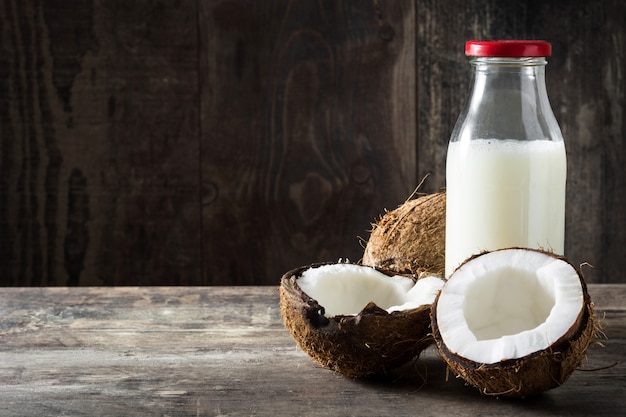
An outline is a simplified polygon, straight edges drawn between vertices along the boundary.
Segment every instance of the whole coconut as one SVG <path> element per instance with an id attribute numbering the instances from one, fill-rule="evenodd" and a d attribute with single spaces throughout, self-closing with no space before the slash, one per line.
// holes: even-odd
<path id="1" fill-rule="evenodd" d="M 384 214 L 378 222 L 373 225 L 373 229 L 364 251 L 363 264 L 402 273 L 420 274 L 426 272 L 443 276 L 445 268 L 445 216 L 446 196 L 444 192 L 419 196 L 421 197 L 407 201 L 394 210 Z"/>

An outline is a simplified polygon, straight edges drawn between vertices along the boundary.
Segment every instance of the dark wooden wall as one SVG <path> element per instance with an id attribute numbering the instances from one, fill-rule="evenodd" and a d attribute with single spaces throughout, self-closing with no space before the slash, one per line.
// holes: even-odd
<path id="1" fill-rule="evenodd" d="M 625 3 L 621 0 L 522 1 L 494 0 L 409 1 L 163 0 L 0 0 L 0 285 L 181 285 L 276 284 L 284 271 L 314 261 L 359 260 L 362 250 L 358 236 L 367 239 L 371 221 L 406 199 L 424 176 L 429 175 L 420 191 L 435 192 L 445 186 L 445 153 L 450 132 L 463 103 L 469 80 L 469 67 L 463 53 L 464 42 L 472 38 L 540 38 L 552 41 L 554 52 L 547 70 L 548 93 L 566 139 L 569 162 L 566 251 L 572 262 L 594 264 L 584 272 L 592 282 L 624 282 L 626 235 Z"/>

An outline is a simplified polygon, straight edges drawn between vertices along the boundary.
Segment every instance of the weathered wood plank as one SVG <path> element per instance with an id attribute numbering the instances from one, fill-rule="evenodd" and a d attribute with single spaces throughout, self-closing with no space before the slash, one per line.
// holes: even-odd
<path id="1" fill-rule="evenodd" d="M 102 3 L 100 33 L 103 40 L 107 40 L 105 74 L 107 84 L 109 119 L 107 137 L 111 142 L 111 159 L 108 165 L 111 183 L 107 190 L 116 203 L 110 207 L 112 217 L 102 216 L 107 222 L 112 221 L 112 230 L 104 228 L 103 241 L 96 263 L 107 285 L 149 285 L 155 282 L 164 282 L 174 285 L 200 283 L 201 236 L 198 226 L 200 220 L 198 187 L 199 163 L 197 48 L 197 9 L 195 1 L 157 2 L 147 0 L 131 3 L 123 1 Z"/>
<path id="2" fill-rule="evenodd" d="M 202 3 L 201 20 L 203 28 L 201 50 L 204 56 L 202 116 L 204 274 L 209 283 L 275 283 L 287 269 L 317 261 L 335 261 L 340 257 L 358 260 L 363 255 L 357 236 L 365 235 L 372 221 L 386 207 L 394 207 L 409 195 L 415 185 L 414 62 L 414 5 L 411 1 L 393 2 L 322 1 L 296 3 L 285 1 L 249 2 L 230 0 Z"/>
<path id="3" fill-rule="evenodd" d="M 625 405 L 626 316 L 625 311 L 626 289 L 624 285 L 591 285 L 589 289 L 608 336 L 604 348 L 591 347 L 586 369 L 601 368 L 622 360 L 620 365 L 597 371 L 577 371 L 565 385 L 535 398 L 522 401 L 508 401 L 485 397 L 455 378 L 447 379 L 445 364 L 431 348 L 419 361 L 389 379 L 354 381 L 320 367 L 298 349 L 282 325 L 278 307 L 278 293 L 276 287 L 250 287 L 52 288 L 0 288 L 0 413 L 4 415 L 169 415 L 174 416 L 197 415 L 383 415 L 408 416 L 417 413 L 433 416 L 468 415 L 594 415 L 605 416 L 618 415 Z"/>
<path id="4" fill-rule="evenodd" d="M 287 269 L 312 262 L 361 257 L 358 236 L 366 238 L 369 225 L 378 215 L 402 202 L 425 175 L 430 174 L 420 191 L 439 191 L 445 184 L 445 155 L 448 138 L 463 103 L 470 72 L 461 48 L 469 38 L 548 38 L 555 46 L 547 71 L 549 95 L 567 142 L 569 160 L 566 253 L 574 263 L 590 262 L 585 274 L 590 282 L 625 282 L 626 259 L 620 252 L 626 245 L 626 168 L 624 105 L 625 3 L 620 0 L 517 2 L 503 1 L 304 1 L 184 0 L 180 1 L 0 0 L 0 269 L 0 285 L 273 284 Z"/>
<path id="5" fill-rule="evenodd" d="M 196 2 L 95 2 L 91 0 L 64 1 L 1 1 L 0 10 L 3 49 L 1 71 L 2 99 L 0 181 L 0 285 L 69 285 L 150 284 L 150 280 L 184 285 L 201 276 L 198 177 L 197 15 Z"/>

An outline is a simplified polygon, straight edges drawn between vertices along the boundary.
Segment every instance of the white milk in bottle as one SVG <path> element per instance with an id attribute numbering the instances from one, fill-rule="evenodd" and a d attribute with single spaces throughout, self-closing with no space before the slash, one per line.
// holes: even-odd
<path id="1" fill-rule="evenodd" d="M 465 142 L 451 142 L 448 149 L 446 175 L 448 184 L 447 195 L 446 229 L 454 230 L 454 236 L 446 244 L 446 271 L 452 271 L 469 256 L 488 250 L 509 247 L 531 247 L 548 249 L 560 254 L 564 253 L 566 158 L 564 143 L 544 140 L 528 141 L 479 139 Z"/>
<path id="2" fill-rule="evenodd" d="M 538 248 L 564 255 L 566 166 L 566 152 L 561 132 L 550 105 L 545 84 L 546 57 L 551 53 L 551 45 L 544 41 L 468 41 L 465 48 L 473 70 L 468 100 L 456 124 L 449 143 L 446 165 L 446 278 L 468 258 L 481 252 L 510 247 Z"/>

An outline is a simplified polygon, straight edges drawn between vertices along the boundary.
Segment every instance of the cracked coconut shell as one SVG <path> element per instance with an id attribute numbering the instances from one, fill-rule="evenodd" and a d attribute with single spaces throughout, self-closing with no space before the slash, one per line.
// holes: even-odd
<path id="1" fill-rule="evenodd" d="M 329 265 L 341 269 L 343 264 L 318 264 L 295 269 L 287 273 L 281 278 L 280 291 L 280 308 L 285 326 L 300 348 L 323 366 L 351 378 L 360 378 L 378 374 L 383 374 L 406 363 L 419 355 L 432 341 L 430 334 L 430 308 L 436 294 L 432 289 L 432 299 L 425 305 L 403 307 L 398 305 L 397 310 L 391 312 L 378 306 L 375 302 L 369 302 L 356 314 L 339 314 L 328 316 L 325 307 L 302 290 L 297 282 L 305 272 L 317 268 L 323 268 Z M 349 268 L 367 273 L 383 273 L 391 280 L 400 278 L 368 266 L 350 264 Z M 402 280 L 410 280 L 410 287 L 416 283 L 415 278 L 402 276 Z"/>

